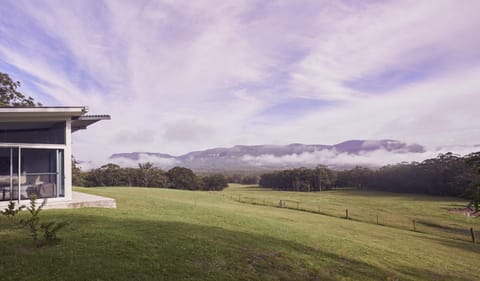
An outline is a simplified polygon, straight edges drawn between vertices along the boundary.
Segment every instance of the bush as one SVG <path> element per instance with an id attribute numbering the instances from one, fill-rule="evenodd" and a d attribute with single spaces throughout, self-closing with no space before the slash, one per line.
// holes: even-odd
<path id="1" fill-rule="evenodd" d="M 17 223 L 15 219 L 17 214 L 26 207 L 22 205 L 17 208 L 15 202 L 11 201 L 8 206 L 1 214 L 9 218 L 13 222 L 18 225 L 22 227 L 28 227 L 31 236 L 36 247 L 40 247 L 50 243 L 60 241 L 57 237 L 57 232 L 69 223 L 65 221 L 61 222 L 52 222 L 42 223 L 39 215 L 45 205 L 47 201 L 45 200 L 37 207 L 36 201 L 36 197 L 33 193 L 30 198 L 30 204 L 27 209 L 30 215 L 27 219 L 22 219 Z M 39 232 L 44 234 L 40 239 Z"/>

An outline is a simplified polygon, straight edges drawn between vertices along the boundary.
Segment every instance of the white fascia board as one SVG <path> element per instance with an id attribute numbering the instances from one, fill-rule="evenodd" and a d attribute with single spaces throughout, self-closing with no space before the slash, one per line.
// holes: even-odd
<path id="1" fill-rule="evenodd" d="M 18 108 L 14 108 L 6 107 L 0 108 L 0 119 L 13 118 L 42 118 L 61 117 L 65 118 L 78 117 L 83 115 L 88 112 L 88 108 L 84 106 L 79 107 L 40 107 Z"/>

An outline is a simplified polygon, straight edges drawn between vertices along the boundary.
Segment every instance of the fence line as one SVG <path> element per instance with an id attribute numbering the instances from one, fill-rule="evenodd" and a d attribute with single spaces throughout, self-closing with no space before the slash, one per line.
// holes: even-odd
<path id="1" fill-rule="evenodd" d="M 476 236 L 480 235 L 479 231 L 472 228 L 456 228 L 413 218 L 391 219 L 395 216 L 378 213 L 370 220 L 359 218 L 356 214 L 347 208 L 342 215 L 341 213 L 326 212 L 320 208 L 320 204 L 313 206 L 306 203 L 300 201 L 280 199 L 276 200 L 261 198 L 238 196 L 230 196 L 230 199 L 234 201 L 247 204 L 288 209 L 322 215 L 331 217 L 347 219 L 354 221 L 372 224 L 399 229 L 437 235 L 448 238 L 476 243 Z M 406 226 L 410 223 L 410 227 Z"/>

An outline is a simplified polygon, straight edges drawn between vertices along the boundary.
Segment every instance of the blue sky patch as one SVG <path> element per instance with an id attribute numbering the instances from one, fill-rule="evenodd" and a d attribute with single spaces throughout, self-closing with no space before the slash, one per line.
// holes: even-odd
<path id="1" fill-rule="evenodd" d="M 261 112 L 258 116 L 266 117 L 274 119 L 295 119 L 309 113 L 322 110 L 326 107 L 334 104 L 335 102 L 316 99 L 298 98 L 290 98 L 282 101 L 276 104 Z"/>
<path id="2" fill-rule="evenodd" d="M 352 89 L 368 93 L 384 93 L 402 86 L 421 81 L 426 79 L 434 75 L 442 69 L 442 63 L 440 59 L 436 58 L 435 60 L 424 61 L 419 63 L 414 64 L 408 67 L 387 69 L 385 71 L 366 76 L 362 78 L 344 82 L 344 85 Z"/>

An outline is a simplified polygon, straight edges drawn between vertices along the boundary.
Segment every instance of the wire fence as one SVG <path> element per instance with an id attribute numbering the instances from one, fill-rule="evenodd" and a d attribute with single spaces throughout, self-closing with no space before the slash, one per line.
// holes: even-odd
<path id="1" fill-rule="evenodd" d="M 333 204 L 330 206 L 321 205 L 314 202 L 305 202 L 294 200 L 260 198 L 237 195 L 230 195 L 229 199 L 242 203 L 256 205 L 288 209 L 350 220 L 355 221 L 417 232 L 431 234 L 453 239 L 472 242 L 476 244 L 477 237 L 480 237 L 480 231 L 476 230 L 472 227 L 467 227 L 456 225 L 445 225 L 430 219 L 420 218 L 410 215 L 394 215 L 382 212 L 378 212 L 374 214 L 371 212 L 364 212 L 357 208 L 344 208 L 337 204 Z"/>

